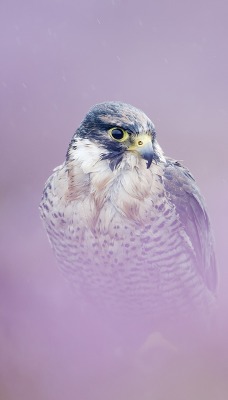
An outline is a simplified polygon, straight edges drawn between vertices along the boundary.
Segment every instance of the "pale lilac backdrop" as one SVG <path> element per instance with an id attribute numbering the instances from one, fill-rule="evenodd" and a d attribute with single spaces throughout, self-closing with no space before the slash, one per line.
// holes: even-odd
<path id="1" fill-rule="evenodd" d="M 228 6 L 226 0 L 173 1 L 87 0 L 47 0 L 31 1 L 1 0 L 0 8 L 1 78 L 1 134 L 0 138 L 1 186 L 0 196 L 1 266 L 1 310 L 0 343 L 1 400 L 54 399 L 126 399 L 125 389 L 131 391 L 131 385 L 121 387 L 123 392 L 115 392 L 117 384 L 112 376 L 105 372 L 93 367 L 92 355 L 100 329 L 95 327 L 94 342 L 87 332 L 87 321 L 81 321 L 75 311 L 74 302 L 64 281 L 57 270 L 57 266 L 39 218 L 38 207 L 43 186 L 52 169 L 63 161 L 69 140 L 90 106 L 104 100 L 122 100 L 143 109 L 155 123 L 160 143 L 168 155 L 183 161 L 193 172 L 205 197 L 213 225 L 220 271 L 220 313 L 225 321 L 223 339 L 226 334 L 226 321 L 228 280 L 227 267 L 227 229 L 228 113 L 228 78 L 227 25 Z M 146 398 L 139 384 L 131 393 L 131 398 Z"/>

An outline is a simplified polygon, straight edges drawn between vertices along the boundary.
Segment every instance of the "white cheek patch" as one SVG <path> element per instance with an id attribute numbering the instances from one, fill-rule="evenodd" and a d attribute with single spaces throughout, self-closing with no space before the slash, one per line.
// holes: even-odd
<path id="1" fill-rule="evenodd" d="M 96 172 L 96 165 L 101 159 L 102 154 L 106 152 L 104 148 L 100 148 L 96 143 L 93 143 L 87 139 L 83 139 L 80 143 L 80 141 L 77 142 L 77 150 L 75 150 L 75 159 L 80 165 L 84 173 Z"/>

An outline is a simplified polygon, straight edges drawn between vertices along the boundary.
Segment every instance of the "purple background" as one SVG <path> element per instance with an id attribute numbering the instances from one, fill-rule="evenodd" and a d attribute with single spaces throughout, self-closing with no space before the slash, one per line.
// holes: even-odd
<path id="1" fill-rule="evenodd" d="M 227 1 L 184 1 L 178 0 L 144 1 L 117 0 L 103 1 L 65 0 L 15 1 L 1 0 L 0 8 L 1 76 L 1 134 L 0 138 L 1 186 L 0 198 L 1 266 L 0 382 L 0 400 L 53 399 L 149 399 L 154 392 L 149 379 L 142 374 L 139 379 L 131 379 L 139 373 L 124 366 L 116 368 L 114 373 L 104 368 L 105 363 L 99 350 L 100 362 L 96 362 L 99 328 L 95 326 L 93 338 L 85 333 L 92 329 L 76 315 L 73 298 L 60 273 L 39 218 L 38 207 L 44 183 L 54 167 L 62 163 L 70 139 L 89 107 L 98 102 L 109 100 L 122 100 L 143 109 L 154 122 L 158 133 L 158 139 L 166 154 L 184 162 L 195 176 L 207 203 L 213 226 L 220 272 L 220 315 L 225 327 L 217 341 L 226 345 L 228 276 L 226 267 L 228 230 L 227 225 L 228 118 L 227 109 L 228 100 Z M 212 373 L 220 383 L 203 374 L 202 381 L 211 388 L 204 398 L 212 399 L 213 390 L 218 386 L 225 397 L 228 393 L 220 364 L 220 372 Z M 194 389 L 199 397 L 194 375 L 180 390 L 190 393 Z M 167 383 L 167 392 L 172 399 L 172 391 Z M 171 386 L 175 379 L 167 376 Z M 178 394 L 173 394 L 173 398 L 179 399 Z M 162 393 L 162 384 L 157 393 Z"/>

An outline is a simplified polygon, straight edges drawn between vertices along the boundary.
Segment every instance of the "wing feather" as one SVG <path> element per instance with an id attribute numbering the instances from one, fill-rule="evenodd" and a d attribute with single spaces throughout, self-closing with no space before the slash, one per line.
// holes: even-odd
<path id="1" fill-rule="evenodd" d="M 164 179 L 165 189 L 171 201 L 174 205 L 187 234 L 192 244 L 196 257 L 196 267 L 208 288 L 212 291 L 216 291 L 217 283 L 217 271 L 212 234 L 210 223 L 203 199 L 193 177 L 190 172 L 177 161 L 168 159 L 164 175 Z"/>

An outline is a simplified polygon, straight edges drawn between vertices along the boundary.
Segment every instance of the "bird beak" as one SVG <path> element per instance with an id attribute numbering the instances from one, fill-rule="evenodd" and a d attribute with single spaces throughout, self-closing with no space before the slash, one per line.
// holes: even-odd
<path id="1" fill-rule="evenodd" d="M 154 156 L 152 141 L 151 137 L 147 134 L 139 134 L 135 139 L 133 144 L 129 146 L 128 150 L 133 151 L 137 151 L 143 159 L 147 160 L 147 169 L 149 168 L 153 160 Z"/>

